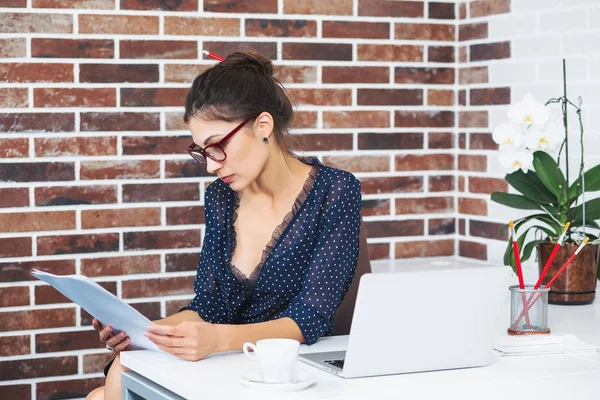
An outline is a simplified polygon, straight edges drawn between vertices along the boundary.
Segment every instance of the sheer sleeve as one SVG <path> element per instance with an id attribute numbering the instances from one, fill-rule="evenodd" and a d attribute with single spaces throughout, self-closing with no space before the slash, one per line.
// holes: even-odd
<path id="1" fill-rule="evenodd" d="M 290 317 L 296 322 L 302 333 L 306 344 L 312 344 L 331 329 L 336 311 L 348 290 L 355 272 L 358 256 L 361 202 L 360 182 L 353 176 L 348 173 L 345 183 L 339 191 L 325 218 L 304 276 L 301 292 L 291 300 L 288 307 L 280 317 Z"/>

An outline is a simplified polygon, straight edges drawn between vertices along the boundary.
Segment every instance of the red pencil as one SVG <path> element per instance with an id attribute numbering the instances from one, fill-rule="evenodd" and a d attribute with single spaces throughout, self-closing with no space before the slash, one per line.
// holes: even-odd
<path id="1" fill-rule="evenodd" d="M 514 227 L 512 219 L 509 223 L 510 228 L 513 239 L 513 248 L 514 252 L 518 278 L 519 282 L 519 286 L 521 290 L 525 289 L 523 276 L 522 267 L 516 234 Z M 522 299 L 523 309 L 525 309 L 527 302 L 526 297 L 524 291 L 521 294 Z M 529 329 L 530 323 L 529 314 L 525 313 L 526 325 Z M 522 317 L 521 317 L 514 322 L 518 322 Z"/>
<path id="2" fill-rule="evenodd" d="M 217 60 L 220 61 L 224 61 L 224 58 L 214 54 L 206 50 L 203 50 L 203 54 L 207 55 L 207 56 Z"/>

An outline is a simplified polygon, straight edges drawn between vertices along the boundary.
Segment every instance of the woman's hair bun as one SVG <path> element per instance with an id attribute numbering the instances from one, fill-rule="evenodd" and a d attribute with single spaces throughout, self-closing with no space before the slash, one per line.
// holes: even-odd
<path id="1" fill-rule="evenodd" d="M 252 68 L 269 76 L 273 76 L 273 65 L 270 59 L 255 50 L 250 50 L 246 51 L 237 51 L 229 55 L 222 63 L 225 66 L 234 66 Z"/>

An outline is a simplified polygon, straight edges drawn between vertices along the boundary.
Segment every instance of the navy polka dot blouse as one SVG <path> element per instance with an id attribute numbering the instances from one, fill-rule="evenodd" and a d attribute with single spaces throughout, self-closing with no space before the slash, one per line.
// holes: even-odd
<path id="1" fill-rule="evenodd" d="M 287 317 L 293 319 L 299 327 L 307 344 L 312 344 L 322 336 L 333 334 L 334 316 L 350 285 L 355 271 L 358 257 L 361 202 L 360 182 L 350 173 L 322 165 L 314 158 L 302 159 L 313 166 L 311 173 L 296 201 L 293 208 L 273 234 L 272 239 L 266 246 L 260 263 L 248 278 L 230 263 L 237 239 L 234 228 L 239 200 L 236 192 L 219 179 L 207 187 L 205 199 L 206 230 L 194 286 L 196 295 L 186 309 L 194 310 L 207 322 L 225 324 L 244 324 L 261 322 Z"/>

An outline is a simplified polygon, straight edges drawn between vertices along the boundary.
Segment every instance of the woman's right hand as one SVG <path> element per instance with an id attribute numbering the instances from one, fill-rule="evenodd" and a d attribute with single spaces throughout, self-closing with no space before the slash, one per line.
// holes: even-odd
<path id="1" fill-rule="evenodd" d="M 105 344 L 108 349 L 112 348 L 112 354 L 117 355 L 122 351 L 126 349 L 130 342 L 130 338 L 126 334 L 125 332 L 121 332 L 115 336 L 112 332 L 112 328 L 110 325 L 104 326 L 98 320 L 94 318 L 92 324 L 94 328 L 99 334 L 100 341 Z"/>

